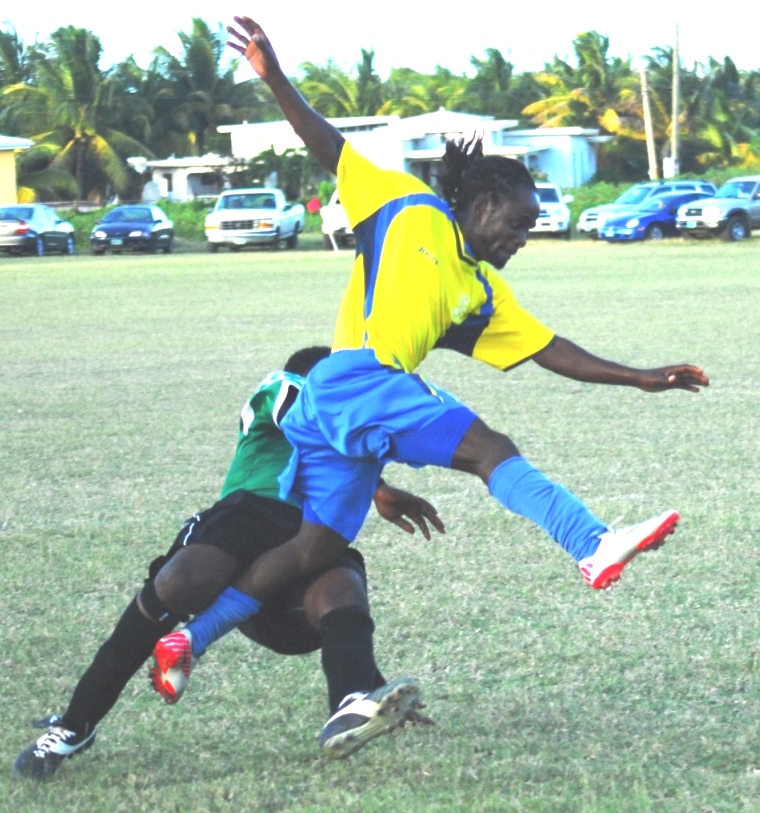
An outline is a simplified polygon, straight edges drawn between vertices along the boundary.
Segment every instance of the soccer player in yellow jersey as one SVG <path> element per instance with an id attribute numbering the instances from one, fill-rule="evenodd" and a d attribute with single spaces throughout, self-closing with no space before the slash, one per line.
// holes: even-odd
<path id="1" fill-rule="evenodd" d="M 679 515 L 674 509 L 627 528 L 611 531 L 583 503 L 526 461 L 508 437 L 491 429 L 468 408 L 446 392 L 429 385 L 413 371 L 434 347 L 449 347 L 504 370 L 531 359 L 544 368 L 575 380 L 637 387 L 651 393 L 677 388 L 693 392 L 710 383 L 700 368 L 683 363 L 652 369 L 631 368 L 597 357 L 556 334 L 521 308 L 497 272 L 523 246 L 540 210 L 533 180 L 521 162 L 497 156 L 484 156 L 480 142 L 448 143 L 444 159 L 443 200 L 416 177 L 380 169 L 359 155 L 340 133 L 308 105 L 283 73 L 268 38 L 255 20 L 236 16 L 229 44 L 244 56 L 273 93 L 290 124 L 322 165 L 337 175 L 340 195 L 356 237 L 357 250 L 349 285 L 341 303 L 331 355 L 317 364 L 281 427 L 295 450 L 280 480 L 282 498 L 295 495 L 304 508 L 301 529 L 295 538 L 258 558 L 236 588 L 262 602 L 277 589 L 338 557 L 355 538 L 365 518 L 384 464 L 393 461 L 415 466 L 436 465 L 477 474 L 501 505 L 536 522 L 577 561 L 584 579 L 594 588 L 607 588 L 639 552 L 659 546 L 674 529 Z M 216 626 L 220 632 L 241 619 L 231 618 Z"/>

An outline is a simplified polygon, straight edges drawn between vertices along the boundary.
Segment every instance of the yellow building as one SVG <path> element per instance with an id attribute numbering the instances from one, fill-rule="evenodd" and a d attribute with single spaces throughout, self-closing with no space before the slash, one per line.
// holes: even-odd
<path id="1" fill-rule="evenodd" d="M 0 204 L 17 203 L 17 192 L 15 158 L 15 152 L 30 148 L 34 143 L 28 139 L 0 135 Z"/>

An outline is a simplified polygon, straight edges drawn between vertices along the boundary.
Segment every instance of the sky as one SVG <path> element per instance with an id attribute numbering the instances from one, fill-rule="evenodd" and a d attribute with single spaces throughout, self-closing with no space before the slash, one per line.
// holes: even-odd
<path id="1" fill-rule="evenodd" d="M 639 58 L 655 47 L 673 43 L 678 20 L 680 50 L 684 66 L 730 55 L 740 69 L 760 69 L 757 29 L 758 0 L 731 0 L 731 14 L 708 12 L 699 0 L 576 0 L 511 3 L 494 0 L 460 0 L 435 4 L 430 0 L 377 0 L 373 3 L 342 0 L 270 0 L 260 5 L 218 0 L 212 3 L 188 0 L 175 4 L 134 0 L 128 3 L 96 4 L 89 0 L 41 0 L 0 5 L 0 25 L 5 30 L 12 25 L 26 44 L 45 39 L 58 27 L 68 25 L 88 28 L 100 37 L 105 52 L 101 67 L 107 68 L 132 54 L 142 67 L 148 66 L 152 49 L 159 43 L 175 54 L 181 53 L 177 31 L 190 30 L 192 17 L 200 17 L 213 24 L 231 23 L 234 15 L 246 14 L 257 19 L 269 36 L 286 72 L 292 76 L 305 60 L 321 64 L 331 58 L 348 70 L 360 60 L 362 48 L 375 50 L 375 69 L 384 80 L 392 67 L 407 67 L 430 73 L 438 64 L 457 73 L 471 73 L 470 56 L 484 57 L 485 48 L 497 48 L 521 71 L 538 70 L 555 55 L 572 58 L 571 42 L 579 32 L 595 30 L 610 37 L 610 55 Z"/>

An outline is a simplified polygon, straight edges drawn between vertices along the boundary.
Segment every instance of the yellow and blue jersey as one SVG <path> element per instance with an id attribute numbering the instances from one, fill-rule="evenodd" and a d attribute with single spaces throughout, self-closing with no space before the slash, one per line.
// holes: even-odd
<path id="1" fill-rule="evenodd" d="M 518 305 L 509 286 L 488 263 L 476 261 L 469 252 L 450 207 L 419 179 L 404 173 L 382 170 L 357 153 L 347 141 L 342 148 L 338 169 L 339 194 L 356 237 L 357 251 L 349 283 L 340 307 L 333 342 L 333 351 L 364 348 L 372 350 L 380 364 L 412 372 L 434 347 L 450 348 L 501 369 L 511 368 L 546 347 L 554 333 Z"/>

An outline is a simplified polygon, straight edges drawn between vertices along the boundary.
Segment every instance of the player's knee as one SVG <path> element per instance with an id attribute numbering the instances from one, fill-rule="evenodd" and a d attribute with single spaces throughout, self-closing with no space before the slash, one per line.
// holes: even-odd
<path id="1" fill-rule="evenodd" d="M 366 587 L 362 578 L 355 570 L 347 567 L 339 567 L 331 570 L 324 574 L 311 585 L 304 595 L 303 604 L 305 615 L 310 625 L 316 629 L 320 629 L 323 619 L 333 611 L 347 609 L 369 615 L 369 603 Z"/>
<path id="2" fill-rule="evenodd" d="M 163 624 L 171 622 L 175 625 L 183 621 L 187 621 L 189 615 L 180 612 L 176 612 L 165 603 L 159 596 L 156 590 L 154 579 L 147 579 L 137 598 L 137 604 L 142 613 L 152 620 L 157 623 Z"/>
<path id="3" fill-rule="evenodd" d="M 487 482 L 494 468 L 508 458 L 519 455 L 519 451 L 515 445 L 509 437 L 488 427 L 482 420 L 477 419 L 467 431 L 455 453 L 452 463 L 452 468 L 475 474 Z"/>

